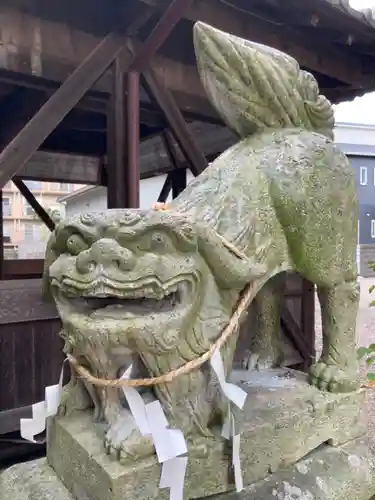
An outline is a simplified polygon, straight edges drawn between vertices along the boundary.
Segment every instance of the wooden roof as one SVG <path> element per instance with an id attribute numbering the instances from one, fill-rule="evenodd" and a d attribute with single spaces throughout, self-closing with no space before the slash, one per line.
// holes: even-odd
<path id="1" fill-rule="evenodd" d="M 302 67 L 315 75 L 323 92 L 335 103 L 375 89 L 375 21 L 371 11 L 360 12 L 352 9 L 346 0 L 195 0 L 150 64 L 166 87 L 170 90 L 186 119 L 215 145 L 213 130 L 218 134 L 219 119 L 207 101 L 197 73 L 192 38 L 192 25 L 197 20 L 202 20 L 224 30 L 283 50 L 297 59 Z M 27 118 L 31 116 L 84 59 L 105 35 L 119 24 L 125 28 L 136 14 L 152 10 L 149 20 L 132 38 L 136 46 L 141 46 L 171 0 L 55 0 L 51 3 L 40 0 L 2 0 L 0 7 L 0 142 L 8 134 L 9 117 Z M 43 144 L 43 150 L 74 153 L 103 158 L 106 152 L 107 105 L 111 89 L 109 70 L 80 103 L 63 121 Z M 142 148 L 142 175 L 149 175 L 169 168 L 168 161 L 161 153 L 161 142 L 156 136 L 166 125 L 162 114 L 143 89 L 141 95 L 141 135 L 146 141 Z M 85 182 L 93 182 L 93 170 L 88 174 L 89 166 L 96 165 L 96 179 L 101 178 L 98 168 L 99 160 L 87 162 L 79 173 L 76 167 L 73 182 L 85 171 L 88 176 Z M 38 175 L 54 179 L 63 168 L 42 167 L 42 158 L 52 158 L 39 155 Z M 28 166 L 24 172 L 29 177 L 36 177 L 36 164 L 34 160 L 34 167 Z M 226 130 L 226 140 L 234 140 Z M 208 154 L 214 154 L 210 145 Z M 223 145 L 217 144 L 219 153 Z"/>

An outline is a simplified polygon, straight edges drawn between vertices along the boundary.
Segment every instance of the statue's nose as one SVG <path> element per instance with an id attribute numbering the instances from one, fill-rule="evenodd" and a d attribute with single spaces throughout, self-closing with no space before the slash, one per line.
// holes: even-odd
<path id="1" fill-rule="evenodd" d="M 107 238 L 103 238 L 93 243 L 91 248 L 81 253 L 77 258 L 77 267 L 80 272 L 88 272 L 100 265 L 104 267 L 116 267 L 123 271 L 129 271 L 133 269 L 135 265 L 135 257 L 131 250 L 121 247 L 115 240 Z"/>

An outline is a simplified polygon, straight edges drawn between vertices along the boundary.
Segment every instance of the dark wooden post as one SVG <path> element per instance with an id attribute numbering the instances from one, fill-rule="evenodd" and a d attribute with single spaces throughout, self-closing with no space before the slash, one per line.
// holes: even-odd
<path id="1" fill-rule="evenodd" d="M 126 121 L 127 143 L 127 165 L 124 165 L 126 172 L 126 188 L 127 206 L 130 208 L 139 208 L 140 172 L 140 86 L 140 82 L 139 73 L 135 71 L 130 71 L 127 76 L 127 100 Z"/>
<path id="2" fill-rule="evenodd" d="M 109 103 L 107 118 L 107 157 L 106 168 L 107 190 L 107 204 L 108 208 L 123 208 L 127 206 L 126 191 L 126 181 L 125 166 L 126 158 L 125 149 L 126 145 L 125 138 L 125 108 L 126 104 L 125 95 L 125 76 L 122 65 L 121 57 L 117 57 L 112 66 L 112 94 Z"/>
<path id="3" fill-rule="evenodd" d="M 4 280 L 4 257 L 5 259 L 4 250 L 4 230 L 3 223 L 4 225 L 3 210 L 3 192 L 1 189 L 0 194 L 0 280 Z"/>
<path id="4" fill-rule="evenodd" d="M 126 105 L 120 92 L 125 92 L 124 77 L 120 75 L 121 69 L 120 56 L 115 64 L 116 68 L 113 73 L 114 77 L 113 92 L 111 104 L 108 132 L 108 163 L 107 168 L 108 190 L 108 208 L 139 208 L 140 156 L 140 73 L 149 64 L 150 60 L 167 38 L 193 0 L 173 0 L 158 22 L 149 36 L 136 52 L 132 50 L 133 60 L 127 68 L 122 68 L 122 72 L 128 71 L 126 78 Z M 127 45 L 132 45 L 129 40 Z"/>
<path id="5" fill-rule="evenodd" d="M 307 280 L 303 279 L 302 290 L 301 317 L 301 331 L 307 345 L 309 354 L 305 364 L 305 369 L 307 370 L 315 360 L 316 355 L 315 342 L 315 288 L 313 284 Z"/>
<path id="6" fill-rule="evenodd" d="M 139 208 L 140 158 L 140 128 L 139 73 L 132 71 L 126 74 L 123 69 L 122 59 L 120 55 L 113 64 L 112 73 L 113 82 L 111 99 L 109 104 L 107 134 L 108 139 L 107 164 L 106 170 L 108 191 L 107 196 L 107 208 Z"/>
<path id="7" fill-rule="evenodd" d="M 169 173 L 170 181 L 170 185 L 169 190 L 172 189 L 172 199 L 176 198 L 186 187 L 187 183 L 187 173 L 186 168 L 181 168 L 180 162 L 178 156 L 171 134 L 167 129 L 162 134 L 162 138 L 167 154 L 174 169 Z M 166 196 L 168 198 L 169 191 Z"/>

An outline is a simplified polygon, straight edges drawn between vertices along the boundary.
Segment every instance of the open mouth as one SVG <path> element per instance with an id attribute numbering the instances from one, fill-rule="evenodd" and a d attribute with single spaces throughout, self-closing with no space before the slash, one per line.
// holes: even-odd
<path id="1" fill-rule="evenodd" d="M 165 290 L 154 286 L 149 286 L 135 289 L 119 290 L 114 290 L 104 286 L 92 288 L 88 291 L 83 290 L 79 292 L 79 296 L 70 289 L 70 293 L 66 290 L 61 290 L 65 299 L 76 312 L 87 315 L 93 318 L 114 318 L 118 319 L 145 316 L 145 315 L 167 313 L 172 311 L 184 305 L 189 294 L 191 287 L 186 280 L 170 287 Z"/>

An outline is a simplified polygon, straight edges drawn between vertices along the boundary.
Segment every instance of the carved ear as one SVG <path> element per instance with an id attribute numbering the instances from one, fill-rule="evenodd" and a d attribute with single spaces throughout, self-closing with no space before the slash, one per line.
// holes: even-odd
<path id="1" fill-rule="evenodd" d="M 267 266 L 255 263 L 250 258 L 245 260 L 240 258 L 224 245 L 222 241 L 214 231 L 206 227 L 197 225 L 198 235 L 198 244 L 199 252 L 204 258 L 214 275 L 216 280 L 221 288 L 241 290 L 249 283 L 263 277 L 267 272 Z"/>
<path id="2" fill-rule="evenodd" d="M 50 267 L 56 259 L 57 255 L 54 249 L 55 243 L 56 241 L 55 232 L 53 232 L 50 237 L 47 244 L 44 263 L 44 268 L 42 280 L 42 296 L 43 300 L 48 301 L 52 301 L 53 299 L 51 292 L 50 285 L 50 278 L 49 269 Z"/>

